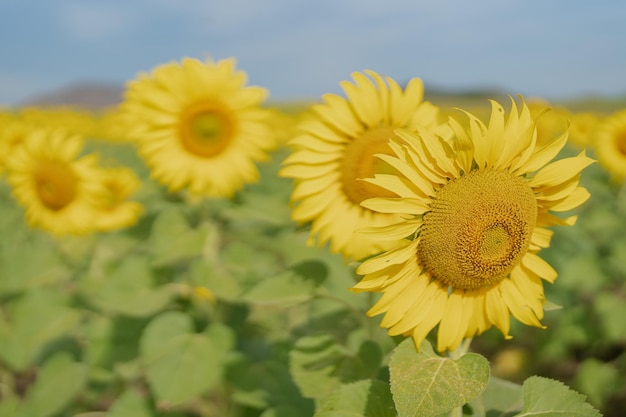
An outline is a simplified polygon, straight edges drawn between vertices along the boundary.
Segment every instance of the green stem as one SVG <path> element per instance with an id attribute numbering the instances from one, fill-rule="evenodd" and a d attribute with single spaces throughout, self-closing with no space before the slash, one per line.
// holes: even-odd
<path id="1" fill-rule="evenodd" d="M 473 338 L 467 338 L 462 341 L 459 346 L 455 350 L 448 353 L 448 355 L 451 359 L 456 360 L 460 358 L 466 354 L 469 350 L 470 345 Z M 463 417 L 463 407 L 457 407 L 450 411 L 450 417 Z"/>

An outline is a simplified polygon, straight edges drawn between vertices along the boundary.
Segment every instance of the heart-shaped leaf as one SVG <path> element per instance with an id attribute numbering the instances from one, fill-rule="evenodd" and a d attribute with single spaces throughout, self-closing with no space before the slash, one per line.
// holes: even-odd
<path id="1" fill-rule="evenodd" d="M 464 405 L 480 395 L 486 387 L 489 379 L 490 371 L 488 361 L 480 355 L 472 353 L 467 354 L 456 360 L 439 356 L 433 351 L 430 343 L 424 342 L 421 347 L 421 353 L 417 352 L 412 339 L 407 339 L 395 348 L 390 363 L 390 376 L 391 390 L 399 417 L 429 417 L 438 415 Z"/>

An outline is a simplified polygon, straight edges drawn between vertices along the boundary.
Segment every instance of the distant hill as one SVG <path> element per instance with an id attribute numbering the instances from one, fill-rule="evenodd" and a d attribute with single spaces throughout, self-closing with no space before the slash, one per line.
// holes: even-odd
<path id="1" fill-rule="evenodd" d="M 43 107 L 56 106 L 75 106 L 93 110 L 98 110 L 119 104 L 123 98 L 124 86 L 110 83 L 92 82 L 82 82 L 73 84 L 55 91 L 38 95 L 23 102 L 19 106 L 39 106 Z M 453 91 L 427 85 L 425 89 L 425 99 L 439 106 L 469 108 L 473 106 L 485 106 L 489 99 L 494 99 L 503 103 L 508 103 L 508 95 L 496 89 L 485 89 Z M 552 105 L 562 105 L 573 111 L 595 111 L 607 113 L 620 109 L 626 108 L 626 96 L 616 97 L 595 97 L 589 96 L 573 100 L 551 102 Z M 280 107 L 289 106 L 290 100 L 270 100 L 269 104 L 280 104 Z M 309 102 L 316 102 L 320 100 L 319 96 Z"/>
<path id="2" fill-rule="evenodd" d="M 38 106 L 42 107 L 59 106 L 74 106 L 94 110 L 98 110 L 119 104 L 122 100 L 124 89 L 121 85 L 93 82 L 84 82 L 70 85 L 55 91 L 35 96 L 21 103 L 20 106 Z"/>

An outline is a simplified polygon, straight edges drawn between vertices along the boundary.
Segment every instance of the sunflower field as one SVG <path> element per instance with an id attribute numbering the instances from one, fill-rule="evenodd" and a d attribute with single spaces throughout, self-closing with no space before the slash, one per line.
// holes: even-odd
<path id="1" fill-rule="evenodd" d="M 400 83 L 373 71 L 356 72 L 340 83 L 345 95 L 327 94 L 310 102 L 273 103 L 266 88 L 247 85 L 247 74 L 231 59 L 216 61 L 187 58 L 155 68 L 127 82 L 123 103 L 104 111 L 75 108 L 0 108 L 0 417 L 404 417 L 623 416 L 626 402 L 626 100 L 555 103 L 524 97 L 430 96 L 419 77 Z"/>

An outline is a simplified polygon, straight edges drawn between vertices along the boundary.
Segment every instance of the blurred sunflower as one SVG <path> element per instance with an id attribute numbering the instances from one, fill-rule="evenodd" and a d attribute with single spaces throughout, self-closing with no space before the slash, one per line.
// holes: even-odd
<path id="1" fill-rule="evenodd" d="M 129 134 L 137 143 L 139 151 L 152 171 L 152 176 L 174 192 L 187 188 L 192 193 L 198 195 L 224 197 L 230 196 L 244 184 L 258 179 L 258 172 L 255 162 L 267 159 L 267 152 L 277 144 L 267 124 L 268 112 L 259 106 L 267 95 L 267 91 L 259 87 L 245 87 L 246 73 L 235 70 L 235 59 L 228 59 L 216 62 L 209 61 L 205 62 L 188 58 L 179 63 L 173 62 L 157 67 L 150 75 L 142 74 L 135 80 L 128 83 L 122 110 Z"/>
<path id="2" fill-rule="evenodd" d="M 535 125 L 537 133 L 536 146 L 542 146 L 551 141 L 555 136 L 568 129 L 569 121 L 569 112 L 564 107 L 553 107 L 547 102 L 541 99 L 535 98 L 527 103 L 529 109 L 532 116 L 535 121 Z"/>
<path id="3" fill-rule="evenodd" d="M 599 123 L 594 134 L 594 141 L 599 162 L 619 181 L 626 181 L 626 110 L 621 110 L 609 116 Z"/>
<path id="4" fill-rule="evenodd" d="M 588 112 L 582 113 L 575 113 L 570 116 L 569 138 L 569 142 L 583 148 L 590 146 L 593 138 L 593 132 L 600 122 L 600 117 L 594 113 Z"/>
<path id="5" fill-rule="evenodd" d="M 288 143 L 295 150 L 285 161 L 279 175 L 295 179 L 295 183 L 291 198 L 293 204 L 292 219 L 300 223 L 311 223 L 310 244 L 316 241 L 320 245 L 330 242 L 330 251 L 341 253 L 345 258 L 358 260 L 392 247 L 394 242 L 384 242 L 353 233 L 357 229 L 369 226 L 384 226 L 401 221 L 401 215 L 375 212 L 361 205 L 362 201 L 372 197 L 394 197 L 395 193 L 385 188 L 362 180 L 378 174 L 385 177 L 385 163 L 373 155 L 380 154 L 393 154 L 388 144 L 389 139 L 395 137 L 394 129 L 401 128 L 412 130 L 418 127 L 434 130 L 438 128 L 438 108 L 423 100 L 423 82 L 418 78 L 411 79 L 404 90 L 393 80 L 366 69 L 365 73 L 352 73 L 354 84 L 344 80 L 341 85 L 347 95 L 347 99 L 334 94 L 323 95 L 325 103 L 313 106 L 314 117 L 303 120 L 299 126 L 300 134 Z"/>
<path id="6" fill-rule="evenodd" d="M 550 213 L 570 210 L 588 200 L 589 192 L 578 185 L 581 171 L 594 161 L 582 153 L 577 156 L 549 163 L 566 144 L 567 133 L 538 148 L 535 125 L 525 102 L 519 113 L 515 101 L 507 119 L 499 103 L 493 102 L 488 127 L 468 112 L 471 127 L 468 131 L 452 117 L 450 123 L 456 137 L 448 142 L 421 128 L 418 135 L 403 131 L 395 131 L 402 140 L 392 139 L 393 155 L 378 156 L 396 169 L 396 175 L 380 176 L 369 181 L 399 197 L 366 199 L 361 205 L 377 212 L 395 214 L 403 220 L 387 227 L 366 229 L 362 232 L 383 239 L 402 242 L 401 246 L 363 262 L 356 271 L 364 277 L 351 290 L 381 292 L 385 293 L 367 313 L 371 316 L 386 313 L 381 323 L 393 335 L 411 335 L 417 347 L 438 323 L 437 350 L 442 351 L 456 349 L 462 340 L 481 333 L 494 325 L 509 339 L 510 314 L 524 324 L 541 327 L 544 299 L 542 279 L 552 283 L 557 277 L 556 271 L 536 254 L 540 249 L 548 247 L 553 233 L 545 227 L 556 225 L 573 225 L 576 216 L 562 219 Z"/>
<path id="7" fill-rule="evenodd" d="M 94 230 L 93 217 L 93 210 L 88 191 L 98 176 L 95 155 L 90 155 L 77 159 L 83 143 L 79 135 L 71 135 L 62 130 L 50 130 L 38 129 L 27 133 L 20 145 L 16 146 L 6 164 L 8 181 L 13 189 L 13 193 L 18 202 L 26 208 L 26 218 L 31 226 L 41 228 L 58 235 L 87 233 Z"/>
<path id="8" fill-rule="evenodd" d="M 9 156 L 15 147 L 21 143 L 26 135 L 33 128 L 19 119 L 19 116 L 11 115 L 6 115 L 0 122 L 0 174 L 4 174 L 6 162 L 9 158 Z"/>
<path id="9" fill-rule="evenodd" d="M 125 228 L 135 224 L 139 216 L 143 213 L 143 209 L 142 205 L 129 199 L 139 188 L 141 184 L 139 180 L 133 171 L 127 168 L 108 168 L 99 170 L 99 178 L 98 182 L 93 184 L 91 198 L 94 205 L 94 224 L 95 228 L 101 231 L 107 231 Z"/>
<path id="10" fill-rule="evenodd" d="M 79 107 L 69 106 L 62 106 L 58 107 L 24 107 L 19 110 L 19 117 L 21 121 L 35 127 L 51 129 L 62 129 L 67 131 L 72 134 L 79 134 L 86 137 L 91 135 L 95 130 L 96 124 L 96 120 L 93 114 L 87 110 Z"/>

